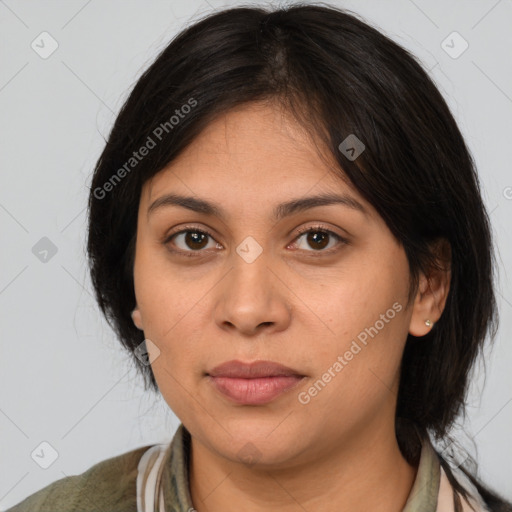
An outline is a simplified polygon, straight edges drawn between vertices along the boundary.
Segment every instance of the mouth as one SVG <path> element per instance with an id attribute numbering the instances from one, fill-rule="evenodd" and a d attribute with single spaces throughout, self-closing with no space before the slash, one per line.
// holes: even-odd
<path id="1" fill-rule="evenodd" d="M 257 361 L 250 363 L 246 363 L 239 361 L 228 361 L 209 371 L 206 375 L 209 382 L 213 385 L 214 389 L 234 403 L 245 405 L 262 405 L 272 401 L 282 394 L 298 385 L 306 376 L 293 369 L 271 361 Z"/>

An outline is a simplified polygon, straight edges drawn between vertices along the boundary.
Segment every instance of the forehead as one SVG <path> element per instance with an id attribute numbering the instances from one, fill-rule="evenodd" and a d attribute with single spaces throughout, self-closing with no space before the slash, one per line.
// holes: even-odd
<path id="1" fill-rule="evenodd" d="M 207 126 L 180 155 L 144 185 L 148 202 L 171 188 L 189 188 L 188 193 L 203 195 L 216 191 L 236 193 L 249 188 L 254 191 L 254 195 L 263 194 L 267 197 L 275 191 L 306 194 L 313 186 L 322 191 L 350 191 L 357 196 L 357 192 L 350 183 L 329 151 L 324 148 L 322 142 L 312 137 L 289 113 L 279 106 L 265 103 L 253 103 L 237 107 L 220 115 Z"/>

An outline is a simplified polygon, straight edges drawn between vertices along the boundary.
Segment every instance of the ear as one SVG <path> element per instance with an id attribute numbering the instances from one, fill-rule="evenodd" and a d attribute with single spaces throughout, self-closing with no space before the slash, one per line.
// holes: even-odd
<path id="1" fill-rule="evenodd" d="M 140 329 L 141 330 L 143 330 L 142 317 L 139 309 L 137 305 L 136 305 L 131 314 L 132 319 L 136 327 Z"/>
<path id="2" fill-rule="evenodd" d="M 451 274 L 451 248 L 449 242 L 445 239 L 438 239 L 433 244 L 432 250 L 436 256 L 436 264 L 427 274 L 421 273 L 417 292 L 414 303 L 409 329 L 409 333 L 414 336 L 419 337 L 426 335 L 430 332 L 433 326 L 439 319 L 444 309 L 450 288 Z M 430 326 L 425 323 L 428 319 L 430 322 Z"/>

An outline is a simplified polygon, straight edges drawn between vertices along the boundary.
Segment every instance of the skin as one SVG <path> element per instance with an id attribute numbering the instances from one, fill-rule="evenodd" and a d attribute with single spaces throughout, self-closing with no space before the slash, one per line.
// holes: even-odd
<path id="1" fill-rule="evenodd" d="M 408 333 L 421 337 L 430 331 L 424 320 L 438 321 L 449 291 L 449 272 L 422 275 L 414 301 L 407 307 L 409 268 L 405 253 L 374 208 L 352 187 L 333 174 L 337 166 L 288 114 L 273 104 L 255 103 L 231 110 L 212 122 L 178 158 L 143 186 L 139 208 L 134 278 L 137 305 L 132 315 L 135 324 L 153 344 L 148 346 L 152 369 L 164 399 L 191 434 L 190 490 L 195 510 L 200 511 L 330 511 L 347 510 L 400 511 L 405 504 L 418 470 L 404 460 L 396 441 L 394 425 L 400 361 Z M 204 373 L 221 363 L 233 359 L 245 361 L 271 360 L 300 371 L 306 377 L 295 387 L 268 404 L 256 406 L 233 404 L 210 384 Z M 397 302 L 403 307 L 308 404 L 299 403 L 298 394 L 309 389 L 350 347 L 357 335 L 372 325 Z M 270 218 L 275 205 L 288 200 L 333 191 L 350 195 L 363 205 L 368 215 L 339 204 L 318 206 L 275 222 Z M 172 205 L 146 213 L 152 201 L 171 191 L 213 201 L 225 211 L 225 220 Z M 253 236 L 263 252 L 250 264 L 235 251 L 247 236 Z M 344 244 L 331 235 L 323 245 L 296 230 L 320 225 L 347 240 Z M 165 243 L 167 237 L 190 224 L 213 235 L 193 244 L 182 234 Z M 253 451 L 252 463 L 243 462 L 243 450 Z M 193 257 L 180 256 L 169 249 L 194 252 Z M 339 249 L 328 255 L 330 247 Z"/>

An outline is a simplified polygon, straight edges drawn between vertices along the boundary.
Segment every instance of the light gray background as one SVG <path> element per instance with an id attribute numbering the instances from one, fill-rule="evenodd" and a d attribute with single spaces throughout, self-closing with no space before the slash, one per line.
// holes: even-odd
<path id="1" fill-rule="evenodd" d="M 163 400 L 143 392 L 142 383 L 96 307 L 85 262 L 86 200 L 92 169 L 119 109 L 133 85 L 154 56 L 182 28 L 201 15 L 234 2 L 190 0 L 168 1 L 24 1 L 0 0 L 0 149 L 1 167 L 0 218 L 2 237 L 0 288 L 1 333 L 0 394 L 0 510 L 4 510 L 44 486 L 64 476 L 81 473 L 95 463 L 143 445 L 169 441 L 179 423 Z M 502 322 L 493 352 L 488 356 L 486 380 L 481 368 L 472 385 L 465 429 L 477 444 L 480 476 L 511 500 L 512 352 L 512 291 L 507 271 L 512 261 L 510 217 L 512 213 L 512 176 L 510 170 L 510 139 L 512 132 L 512 93 L 511 50 L 512 4 L 511 0 L 453 1 L 440 0 L 340 1 L 331 4 L 351 9 L 421 58 L 448 101 L 475 157 L 496 237 L 500 270 L 498 296 Z M 47 469 L 42 469 L 30 455 L 45 440 L 58 452 L 58 459 Z M 60 45 L 52 55 L 43 60 L 30 46 L 46 30 Z M 455 30 L 470 44 L 466 51 L 455 59 L 442 48 L 442 43 Z M 42 237 L 50 238 L 58 252 L 44 264 L 31 250 Z M 453 55 L 462 49 L 462 39 L 447 39 Z"/>

